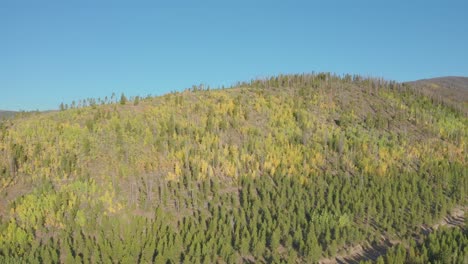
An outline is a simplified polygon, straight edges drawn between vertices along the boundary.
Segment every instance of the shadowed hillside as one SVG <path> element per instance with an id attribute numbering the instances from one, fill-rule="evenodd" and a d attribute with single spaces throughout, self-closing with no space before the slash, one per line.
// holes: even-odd
<path id="1" fill-rule="evenodd" d="M 3 121 L 0 126 L 0 262 L 31 262 L 38 259 L 45 263 L 102 262 L 135 263 L 259 263 L 313 263 L 325 258 L 331 259 L 361 245 L 380 245 L 386 241 L 404 241 L 424 232 L 423 227 L 437 224 L 453 210 L 467 205 L 466 149 L 468 120 L 459 108 L 442 105 L 414 89 L 412 85 L 348 75 L 320 74 L 285 75 L 238 84 L 230 89 L 209 90 L 197 85 L 188 91 L 171 93 L 160 97 L 93 99 L 80 103 L 80 107 L 62 107 L 62 111 L 36 114 Z"/>

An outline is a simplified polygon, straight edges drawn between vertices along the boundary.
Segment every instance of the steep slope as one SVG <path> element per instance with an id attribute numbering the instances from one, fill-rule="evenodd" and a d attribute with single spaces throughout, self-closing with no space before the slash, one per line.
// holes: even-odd
<path id="1" fill-rule="evenodd" d="M 326 73 L 281 76 L 240 84 L 230 89 L 209 91 L 196 87 L 190 91 L 113 103 L 90 101 L 90 106 L 23 117 L 3 122 L 0 127 L 0 216 L 0 260 L 16 262 L 40 259 L 44 262 L 155 262 L 159 263 L 198 262 L 313 262 L 359 244 L 378 243 L 383 239 L 403 239 L 419 232 L 421 226 L 436 223 L 457 205 L 465 206 L 468 187 L 466 168 L 467 117 L 456 109 L 440 105 L 417 92 L 409 85 L 348 75 L 340 78 Z"/>

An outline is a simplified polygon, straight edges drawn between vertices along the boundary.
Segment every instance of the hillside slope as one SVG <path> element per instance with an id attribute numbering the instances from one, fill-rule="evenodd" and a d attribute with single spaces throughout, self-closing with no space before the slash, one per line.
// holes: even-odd
<path id="1" fill-rule="evenodd" d="M 442 102 L 448 105 L 453 107 L 457 107 L 466 114 L 468 114 L 468 77 L 438 77 L 440 78 L 425 79 L 411 82 L 407 83 L 415 87 L 425 95 L 432 98 L 438 102 Z"/>
<path id="2" fill-rule="evenodd" d="M 406 239 L 421 231 L 420 226 L 435 224 L 456 206 L 466 206 L 468 186 L 466 167 L 467 118 L 459 109 L 440 105 L 415 91 L 411 85 L 347 75 L 340 77 L 324 73 L 282 76 L 242 83 L 230 89 L 208 91 L 195 86 L 191 91 L 117 102 L 89 100 L 89 106 L 7 120 L 0 125 L 0 262 L 26 262 L 39 259 L 45 262 L 198 263 L 315 262 L 322 258 L 334 256 L 355 245 L 379 243 L 384 239 Z"/>

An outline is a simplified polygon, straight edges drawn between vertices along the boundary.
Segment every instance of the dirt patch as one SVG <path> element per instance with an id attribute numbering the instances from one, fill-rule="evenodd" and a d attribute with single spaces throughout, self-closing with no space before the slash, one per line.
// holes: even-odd
<path id="1" fill-rule="evenodd" d="M 346 254 L 340 254 L 332 258 L 325 258 L 318 261 L 322 264 L 349 263 L 356 264 L 362 261 L 370 260 L 375 261 L 378 257 L 386 254 L 387 250 L 396 245 L 402 241 L 396 240 L 390 240 L 386 237 L 382 237 L 382 239 L 379 243 L 371 245 L 358 245 L 345 249 Z M 427 235 L 428 233 L 432 232 L 442 226 L 454 227 L 463 226 L 465 219 L 466 215 L 465 213 L 468 209 L 467 207 L 457 207 L 452 210 L 452 212 L 437 223 L 432 226 L 422 226 L 423 235 Z"/>
<path id="2" fill-rule="evenodd" d="M 33 188 L 33 186 L 21 179 L 25 176 L 21 175 L 23 177 L 18 177 L 11 180 L 6 187 L 0 190 L 0 216 L 4 217 L 8 216 L 10 203 L 15 200 L 19 197 L 31 192 Z"/>
<path id="3" fill-rule="evenodd" d="M 450 227 L 463 226 L 465 221 L 466 213 L 465 213 L 468 209 L 468 208 L 458 207 L 453 210 L 451 214 L 442 219 L 439 223 L 433 226 L 434 231 L 435 230 L 440 226 L 446 226 Z"/>

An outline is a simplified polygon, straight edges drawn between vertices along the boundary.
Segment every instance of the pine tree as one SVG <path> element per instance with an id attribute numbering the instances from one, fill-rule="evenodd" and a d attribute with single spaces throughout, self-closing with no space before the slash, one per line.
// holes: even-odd
<path id="1" fill-rule="evenodd" d="M 120 103 L 121 105 L 125 105 L 127 101 L 126 95 L 125 97 L 124 93 L 122 93 L 120 99 Z"/>
<path id="2" fill-rule="evenodd" d="M 315 262 L 320 259 L 322 252 L 321 246 L 318 242 L 317 237 L 316 237 L 313 225 L 309 228 L 309 231 L 306 240 L 306 255 L 311 262 Z"/>

